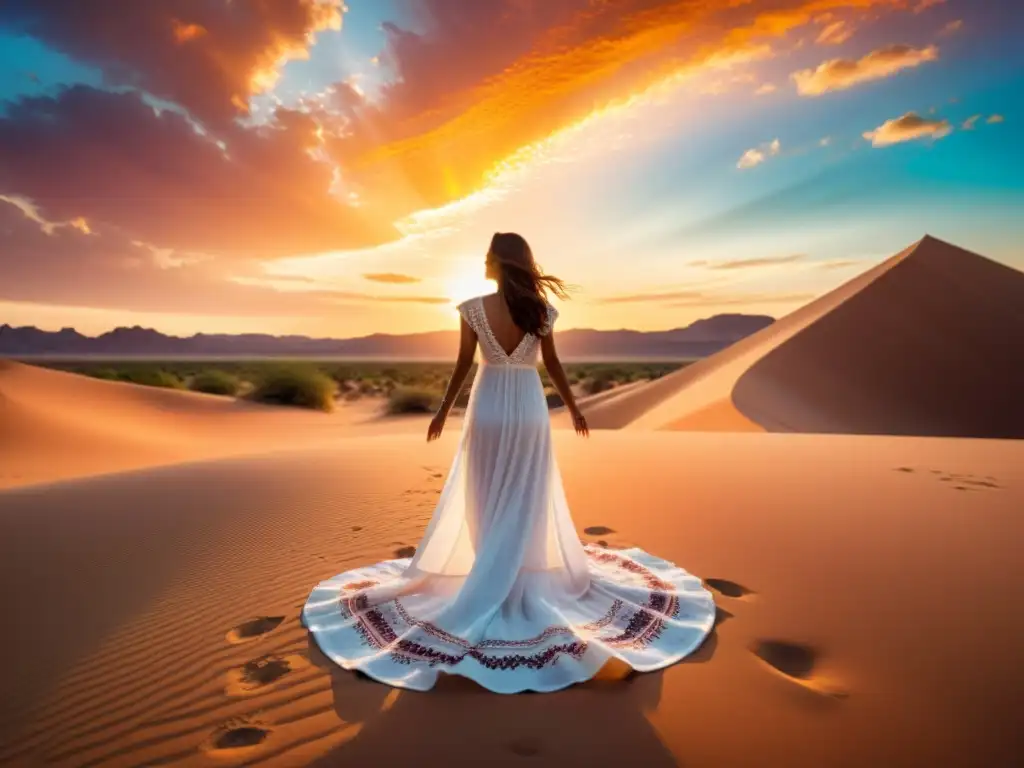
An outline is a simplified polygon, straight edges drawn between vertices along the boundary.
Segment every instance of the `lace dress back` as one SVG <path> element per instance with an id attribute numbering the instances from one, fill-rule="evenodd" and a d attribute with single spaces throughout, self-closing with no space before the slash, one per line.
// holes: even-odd
<path id="1" fill-rule="evenodd" d="M 338 664 L 394 686 L 420 690 L 432 688 L 440 672 L 463 675 L 496 692 L 552 691 L 590 678 L 612 657 L 642 671 L 666 667 L 698 648 L 712 628 L 715 614 L 713 599 L 700 580 L 675 565 L 636 548 L 616 551 L 583 545 L 573 523 L 552 446 L 549 412 L 536 364 L 542 336 L 551 332 L 558 314 L 552 306 L 540 335 L 527 334 L 510 355 L 496 341 L 479 297 L 459 305 L 460 312 L 477 334 L 482 360 L 474 380 L 458 446 L 436 508 L 413 557 L 390 560 L 341 573 L 315 586 L 304 607 L 303 620 L 323 652 Z"/>
<path id="2" fill-rule="evenodd" d="M 479 347 L 484 363 L 492 365 L 537 366 L 541 337 L 551 332 L 558 315 L 556 308 L 549 303 L 547 307 L 547 320 L 539 335 L 527 333 L 516 348 L 511 354 L 506 353 L 496 338 L 487 320 L 483 304 L 483 297 L 476 297 L 458 305 L 460 313 L 477 335 Z"/>

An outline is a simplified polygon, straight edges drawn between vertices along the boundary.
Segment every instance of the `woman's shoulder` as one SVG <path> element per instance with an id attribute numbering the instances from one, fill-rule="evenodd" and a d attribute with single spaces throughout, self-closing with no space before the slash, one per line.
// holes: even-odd
<path id="1" fill-rule="evenodd" d="M 557 309 L 550 301 L 546 301 L 545 304 L 547 312 L 544 324 L 539 335 L 549 335 L 553 329 L 554 324 L 559 314 Z"/>
<path id="2" fill-rule="evenodd" d="M 482 317 L 484 313 L 483 305 L 483 301 L 489 294 L 484 294 L 467 299 L 456 305 L 457 310 L 462 318 L 475 330 L 479 332 L 479 327 L 483 322 Z"/>
<path id="3" fill-rule="evenodd" d="M 481 306 L 485 297 L 492 294 L 482 294 L 465 300 L 456 305 L 456 307 L 460 313 L 464 314 L 469 310 Z"/>

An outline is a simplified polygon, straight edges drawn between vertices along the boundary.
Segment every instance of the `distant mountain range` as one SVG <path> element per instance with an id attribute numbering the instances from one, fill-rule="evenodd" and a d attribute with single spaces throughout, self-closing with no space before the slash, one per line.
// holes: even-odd
<path id="1" fill-rule="evenodd" d="M 32 326 L 16 327 L 0 324 L 0 356 L 15 357 L 45 356 L 154 357 L 331 357 L 442 360 L 453 359 L 457 345 L 457 331 L 442 331 L 402 335 L 377 334 L 356 338 L 342 339 L 260 334 L 198 334 L 188 337 L 169 336 L 152 329 L 139 327 L 120 327 L 96 337 L 84 336 L 71 327 L 52 333 Z M 625 330 L 605 331 L 586 329 L 565 330 L 557 335 L 560 355 L 566 359 L 616 358 L 621 359 L 681 359 L 707 356 L 773 323 L 774 317 L 760 315 L 722 314 L 697 321 L 684 328 L 653 332 Z"/>

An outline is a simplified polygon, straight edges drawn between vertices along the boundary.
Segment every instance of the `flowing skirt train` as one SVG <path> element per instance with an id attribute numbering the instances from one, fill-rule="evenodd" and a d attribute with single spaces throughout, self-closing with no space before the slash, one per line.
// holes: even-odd
<path id="1" fill-rule="evenodd" d="M 610 658 L 618 658 L 641 672 L 666 667 L 698 648 L 713 626 L 715 609 L 712 597 L 695 575 L 639 549 L 615 550 L 584 546 L 576 533 L 553 452 L 548 411 L 539 376 L 534 366 L 482 365 L 474 383 L 457 452 L 434 513 L 414 557 L 386 561 L 340 574 L 315 586 L 304 608 L 302 617 L 324 654 L 346 669 L 357 669 L 386 684 L 417 690 L 431 689 L 439 672 L 467 676 L 493 692 L 552 691 L 592 677 Z"/>

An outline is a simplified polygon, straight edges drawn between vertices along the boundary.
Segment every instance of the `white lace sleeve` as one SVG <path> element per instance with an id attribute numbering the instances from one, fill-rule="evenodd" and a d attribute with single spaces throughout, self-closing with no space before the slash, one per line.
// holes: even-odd
<path id="1" fill-rule="evenodd" d="M 476 299 L 471 299 L 456 305 L 461 316 L 474 331 L 480 333 L 476 321 Z"/>
<path id="2" fill-rule="evenodd" d="M 549 303 L 547 305 L 547 318 L 541 330 L 540 335 L 543 336 L 550 334 L 553 329 L 554 324 L 558 316 L 558 311 L 554 306 Z"/>

